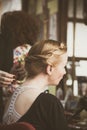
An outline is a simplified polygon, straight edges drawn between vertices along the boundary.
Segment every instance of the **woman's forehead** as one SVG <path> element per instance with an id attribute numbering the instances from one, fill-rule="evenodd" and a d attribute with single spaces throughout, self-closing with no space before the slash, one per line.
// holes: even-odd
<path id="1" fill-rule="evenodd" d="M 68 57 L 67 53 L 65 53 L 61 55 L 59 59 L 59 61 L 65 64 L 67 63 Z"/>

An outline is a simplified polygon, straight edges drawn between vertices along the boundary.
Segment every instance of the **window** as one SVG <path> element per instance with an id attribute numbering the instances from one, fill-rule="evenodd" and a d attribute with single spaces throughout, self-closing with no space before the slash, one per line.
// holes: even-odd
<path id="1" fill-rule="evenodd" d="M 74 94 L 80 94 L 77 92 L 75 92 L 79 90 L 79 86 L 81 89 L 81 83 L 83 84 L 85 81 L 87 86 L 87 25 L 84 23 L 84 0 L 68 0 L 68 12 L 67 29 L 67 41 L 66 41 L 68 49 L 68 53 L 69 59 L 68 66 L 72 66 L 69 68 L 67 66 L 68 71 L 68 75 L 69 74 L 71 75 L 72 83 L 73 83 L 72 86 L 74 90 L 74 81 L 77 81 L 78 89 L 76 89 Z M 86 9 L 87 7 L 87 5 L 85 5 Z M 83 80 L 83 78 L 86 79 L 86 80 Z M 79 84 L 80 81 L 80 85 Z M 80 80 L 79 79 L 80 77 Z"/>

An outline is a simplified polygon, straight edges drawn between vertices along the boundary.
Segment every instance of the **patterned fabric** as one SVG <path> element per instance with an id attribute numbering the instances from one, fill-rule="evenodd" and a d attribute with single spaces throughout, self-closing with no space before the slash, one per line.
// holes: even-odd
<path id="1" fill-rule="evenodd" d="M 3 117 L 3 124 L 10 124 L 15 122 L 22 116 L 20 114 L 16 112 L 15 107 L 15 103 L 18 96 L 24 91 L 24 87 L 20 88 L 22 87 L 18 87 L 17 89 L 12 96 L 9 107 L 8 108 Z"/>
<path id="2" fill-rule="evenodd" d="M 24 61 L 25 56 L 26 57 L 29 51 L 29 49 L 32 47 L 28 44 L 23 44 L 22 46 L 18 46 L 18 47 L 14 49 L 13 55 L 14 57 L 13 58 L 13 62 L 14 64 L 19 62 L 23 63 Z"/>

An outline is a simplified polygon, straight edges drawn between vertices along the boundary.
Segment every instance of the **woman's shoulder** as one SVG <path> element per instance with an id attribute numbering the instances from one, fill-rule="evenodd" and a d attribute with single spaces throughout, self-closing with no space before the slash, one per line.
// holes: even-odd
<path id="1" fill-rule="evenodd" d="M 43 93 L 39 96 L 43 99 L 45 99 L 56 100 L 57 99 L 56 96 L 50 93 Z"/>
<path id="2" fill-rule="evenodd" d="M 44 93 L 40 94 L 38 98 L 38 102 L 42 103 L 45 102 L 43 103 L 47 105 L 48 103 L 48 105 L 52 104 L 53 106 L 53 104 L 57 105 L 61 105 L 60 101 L 59 100 L 56 96 L 49 93 Z"/>

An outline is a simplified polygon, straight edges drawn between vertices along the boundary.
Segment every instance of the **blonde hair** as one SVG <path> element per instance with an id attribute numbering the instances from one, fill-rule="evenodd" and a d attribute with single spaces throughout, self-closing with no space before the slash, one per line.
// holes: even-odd
<path id="1" fill-rule="evenodd" d="M 25 60 L 25 67 L 27 71 L 28 75 L 28 77 L 33 77 L 37 75 L 42 72 L 46 73 L 44 72 L 46 72 L 46 68 L 48 64 L 52 66 L 55 66 L 58 62 L 60 58 L 61 55 L 65 53 L 66 53 L 67 49 L 63 43 L 62 43 L 59 45 L 58 41 L 52 40 L 44 40 L 42 41 L 41 41 L 37 43 L 34 44 L 31 48 L 28 54 L 28 55 Z"/>

